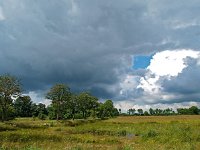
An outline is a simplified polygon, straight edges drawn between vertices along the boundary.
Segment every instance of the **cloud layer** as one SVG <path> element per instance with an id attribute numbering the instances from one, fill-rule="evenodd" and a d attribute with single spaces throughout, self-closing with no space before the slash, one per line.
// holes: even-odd
<path id="1" fill-rule="evenodd" d="M 33 1 L 29 0 L 8 0 L 4 1 L 0 1 L 0 74 L 8 73 L 13 74 L 21 78 L 26 93 L 30 92 L 43 93 L 52 85 L 59 82 L 66 83 L 75 91 L 78 92 L 85 90 L 89 90 L 95 95 L 102 99 L 109 98 L 119 101 L 134 99 L 135 102 L 142 103 L 151 103 L 160 102 L 156 95 L 152 96 L 152 99 L 147 100 L 149 96 L 146 92 L 142 79 L 152 84 L 150 87 L 158 91 L 162 88 L 162 96 L 166 96 L 166 102 L 168 103 L 176 101 L 172 95 L 180 93 L 181 100 L 185 95 L 181 94 L 182 89 L 189 93 L 189 88 L 181 88 L 190 82 L 192 76 L 196 76 L 193 78 L 199 81 L 198 75 L 198 67 L 197 58 L 192 57 L 183 61 L 182 51 L 176 58 L 178 64 L 184 62 L 181 67 L 170 60 L 166 60 L 176 69 L 176 65 L 180 67 L 178 72 L 174 73 L 170 80 L 161 77 L 157 79 L 156 70 L 162 71 L 153 61 L 159 59 L 153 58 L 151 64 L 147 70 L 136 70 L 132 69 L 132 56 L 137 55 L 153 55 L 163 54 L 162 51 L 168 49 L 165 53 L 169 52 L 175 49 L 189 49 L 198 51 L 200 47 L 199 34 L 200 17 L 198 16 L 200 10 L 198 7 L 200 3 L 198 0 L 191 2 L 184 0 L 174 1 L 170 3 L 166 0 L 161 1 L 157 0 L 148 1 L 132 0 L 100 0 L 62 0 L 58 1 L 52 0 L 37 0 Z M 197 97 L 199 92 L 191 89 L 195 94 L 189 96 Z M 159 76 L 166 71 L 164 68 L 162 73 L 160 72 Z M 186 63 L 188 67 L 182 68 Z M 150 73 L 150 70 L 155 73 Z"/>

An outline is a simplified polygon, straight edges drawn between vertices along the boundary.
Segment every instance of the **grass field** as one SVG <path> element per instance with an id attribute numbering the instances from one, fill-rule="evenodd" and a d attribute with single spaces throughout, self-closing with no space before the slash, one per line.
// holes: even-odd
<path id="1" fill-rule="evenodd" d="M 86 120 L 64 121 L 60 122 L 47 120 L 42 121 L 40 120 L 33 120 L 32 118 L 18 119 L 0 124 L 0 150 L 6 149 L 43 150 L 60 150 L 65 149 L 80 150 L 84 149 L 117 150 L 166 150 L 172 149 L 181 150 L 196 150 L 200 149 L 200 115 L 198 116 L 134 116 L 120 117 L 107 120 Z"/>

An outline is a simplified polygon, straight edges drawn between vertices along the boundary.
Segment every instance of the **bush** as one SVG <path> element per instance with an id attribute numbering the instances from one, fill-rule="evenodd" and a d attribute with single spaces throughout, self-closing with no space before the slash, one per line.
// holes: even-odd
<path id="1" fill-rule="evenodd" d="M 45 120 L 47 117 L 45 114 L 41 113 L 39 113 L 38 118 L 42 120 Z"/>
<path id="2" fill-rule="evenodd" d="M 143 136 L 144 139 L 153 138 L 157 136 L 159 134 L 157 132 L 153 130 L 150 130 L 144 135 Z"/>

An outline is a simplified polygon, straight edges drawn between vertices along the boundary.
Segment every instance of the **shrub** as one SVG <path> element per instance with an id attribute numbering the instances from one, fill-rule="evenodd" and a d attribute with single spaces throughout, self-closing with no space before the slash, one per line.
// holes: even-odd
<path id="1" fill-rule="evenodd" d="M 42 120 L 45 120 L 47 117 L 45 114 L 41 113 L 39 113 L 38 118 Z"/>

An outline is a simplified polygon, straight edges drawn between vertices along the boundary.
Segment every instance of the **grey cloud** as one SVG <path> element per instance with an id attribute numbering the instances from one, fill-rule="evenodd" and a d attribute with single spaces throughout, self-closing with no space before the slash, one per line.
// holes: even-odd
<path id="1" fill-rule="evenodd" d="M 184 8 L 179 13 L 180 8 L 179 3 L 190 10 L 194 10 L 191 2 L 189 6 L 186 0 L 184 5 L 181 1 L 173 2 L 174 4 L 171 9 L 168 9 L 169 5 L 167 1 L 163 1 L 115 0 L 83 0 L 42 0 L 37 0 L 33 1 L 29 0 L 8 0 L 0 2 L 0 6 L 5 17 L 5 20 L 0 20 L 0 73 L 10 73 L 16 75 L 21 78 L 25 89 L 28 91 L 45 90 L 55 83 L 60 82 L 66 83 L 76 91 L 82 91 L 83 89 L 90 90 L 96 95 L 103 98 L 118 98 L 119 88 L 111 89 L 107 87 L 118 85 L 126 74 L 131 73 L 131 71 L 127 70 L 127 66 L 131 66 L 131 61 L 124 62 L 122 58 L 137 54 L 151 54 L 159 50 L 169 48 L 173 48 L 177 46 L 174 41 L 179 41 L 180 44 L 186 43 L 188 47 L 199 47 L 198 42 L 194 43 L 184 34 L 184 31 L 172 29 L 168 26 L 172 21 L 181 20 L 182 22 L 190 20 L 190 16 L 198 20 L 198 16 L 194 15 L 199 11 L 196 9 L 186 16 L 187 12 Z M 142 70 L 134 73 L 141 76 L 144 74 Z M 195 33 L 198 29 L 191 28 Z M 171 39 L 166 42 L 162 41 L 167 39 Z M 171 19 L 172 15 L 178 13 Z M 194 6 L 199 2 L 195 1 Z"/>
<path id="2" fill-rule="evenodd" d="M 200 94 L 200 83 L 199 85 L 200 77 L 199 78 L 200 71 L 200 67 L 199 65 L 195 59 L 188 58 L 186 61 L 186 62 L 188 66 L 184 69 L 183 70 L 178 76 L 173 78 L 169 81 L 170 80 L 164 80 L 162 84 L 162 87 L 163 85 L 165 91 L 170 93 L 179 94 L 183 96 L 181 97 L 193 98 L 193 100 L 199 100 Z"/>

